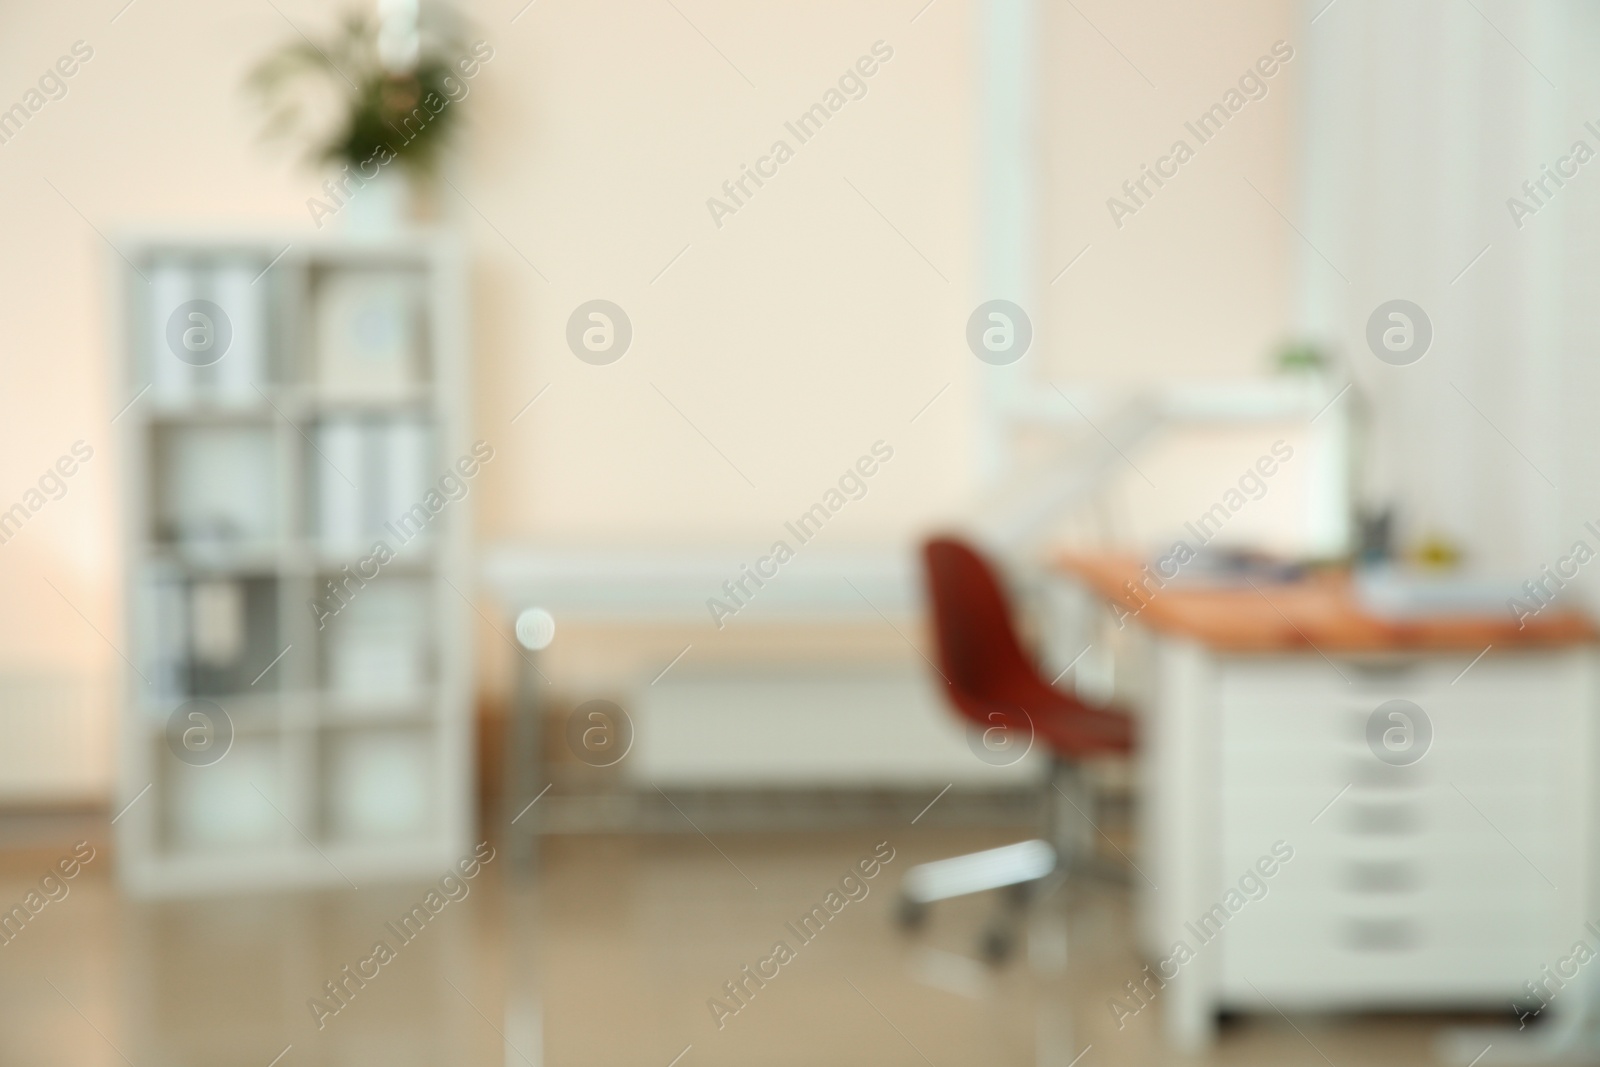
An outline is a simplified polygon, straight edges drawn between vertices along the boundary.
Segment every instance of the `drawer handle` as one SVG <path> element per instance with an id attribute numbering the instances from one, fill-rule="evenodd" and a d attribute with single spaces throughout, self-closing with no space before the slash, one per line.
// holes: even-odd
<path id="1" fill-rule="evenodd" d="M 1379 951 L 1383 952 L 1404 951 L 1418 947 L 1422 941 L 1421 928 L 1412 920 L 1401 918 L 1397 919 L 1349 919 L 1345 925 L 1345 942 L 1347 947 L 1359 951 Z"/>
<path id="2" fill-rule="evenodd" d="M 1416 659 L 1394 660 L 1354 659 L 1343 661 L 1344 665 L 1353 673 L 1370 682 L 1390 683 L 1405 679 L 1417 671 L 1423 664 Z"/>
<path id="3" fill-rule="evenodd" d="M 1414 805 L 1402 803 L 1363 803 L 1351 802 L 1346 819 L 1353 832 L 1366 835 L 1403 835 L 1416 833 L 1420 828 L 1419 809 Z"/>
<path id="4" fill-rule="evenodd" d="M 1384 894 L 1406 893 L 1415 889 L 1421 883 L 1416 868 L 1403 861 L 1352 862 L 1346 871 L 1345 883 L 1348 889 L 1357 893 Z"/>
<path id="5" fill-rule="evenodd" d="M 1419 763 L 1398 766 L 1387 764 L 1371 758 L 1363 745 L 1363 757 L 1348 762 L 1345 779 L 1357 783 L 1363 788 L 1381 791 L 1414 789 L 1423 783 L 1426 772 L 1426 764 Z"/>

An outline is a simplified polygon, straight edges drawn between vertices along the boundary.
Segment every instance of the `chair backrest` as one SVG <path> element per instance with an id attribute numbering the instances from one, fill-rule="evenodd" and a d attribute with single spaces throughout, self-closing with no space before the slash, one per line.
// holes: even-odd
<path id="1" fill-rule="evenodd" d="M 959 705 L 993 698 L 1022 679 L 1037 675 L 1014 630 L 1008 599 L 992 566 L 967 542 L 943 536 L 925 542 L 923 554 L 941 670 L 954 691 L 951 695 Z M 970 705 L 961 709 L 971 714 Z"/>

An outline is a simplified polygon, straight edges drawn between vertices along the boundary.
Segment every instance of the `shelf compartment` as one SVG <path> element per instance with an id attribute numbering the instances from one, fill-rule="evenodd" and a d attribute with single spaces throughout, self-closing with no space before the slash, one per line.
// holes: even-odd
<path id="1" fill-rule="evenodd" d="M 436 833 L 440 798 L 439 763 L 436 753 L 436 732 L 433 728 L 396 726 L 380 728 L 327 728 L 319 736 L 323 833 L 328 840 L 342 844 L 376 843 L 429 837 Z"/>
<path id="2" fill-rule="evenodd" d="M 281 539 L 280 506 L 281 473 L 274 428 L 268 424 L 222 425 L 184 422 L 159 424 L 151 430 L 153 463 L 150 540 L 160 547 L 169 547 L 183 557 L 203 561 L 219 561 L 271 552 Z"/>
<path id="3" fill-rule="evenodd" d="M 158 741 L 159 789 L 163 806 L 164 842 L 170 852 L 187 852 L 258 848 L 291 844 L 296 832 L 287 820 L 285 763 L 278 738 L 236 735 L 228 752 L 214 764 L 194 767 L 181 761 L 167 749 L 164 737 Z"/>
<path id="4" fill-rule="evenodd" d="M 152 406 L 169 410 L 192 407 L 255 408 L 264 406 L 257 386 L 274 378 L 273 339 L 270 333 L 276 289 L 273 279 L 261 280 L 268 260 L 257 255 L 159 256 L 148 262 L 142 311 L 144 344 L 141 371 L 150 384 Z"/>
<path id="5" fill-rule="evenodd" d="M 278 691 L 283 674 L 267 670 L 284 650 L 280 584 L 277 577 L 192 571 L 181 566 L 150 566 L 143 594 L 141 647 L 145 650 L 146 672 L 159 703 L 168 704 L 196 697 L 219 699 L 240 695 L 267 696 Z"/>
<path id="6" fill-rule="evenodd" d="M 310 538 L 324 556 L 353 561 L 368 554 L 378 540 L 396 554 L 409 555 L 434 541 L 431 528 L 436 515 L 427 495 L 433 490 L 437 503 L 445 499 L 432 485 L 435 463 L 433 427 L 428 419 L 404 413 L 377 414 L 369 412 L 328 415 L 313 423 L 309 436 L 316 446 L 304 451 L 304 483 L 309 490 L 304 510 L 311 518 Z"/>
<path id="7" fill-rule="evenodd" d="M 323 396 L 404 396 L 432 380 L 426 275 L 414 267 L 350 266 L 316 268 L 311 275 L 310 334 L 312 357 L 309 379 Z"/>
<path id="8" fill-rule="evenodd" d="M 333 614 L 322 618 L 318 649 L 320 684 L 331 700 L 348 711 L 362 706 L 379 707 L 421 700 L 437 679 L 432 584 L 425 579 L 381 572 L 360 586 L 339 574 L 325 574 L 317 589 L 321 605 Z"/>

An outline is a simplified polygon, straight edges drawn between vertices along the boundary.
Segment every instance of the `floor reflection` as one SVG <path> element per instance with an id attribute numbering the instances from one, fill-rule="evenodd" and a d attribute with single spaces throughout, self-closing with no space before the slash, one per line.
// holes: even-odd
<path id="1" fill-rule="evenodd" d="M 111 862 L 92 865 L 0 951 L 0 1063 L 22 1067 L 48 1064 L 221 1065 L 562 1065 L 873 1064 L 1171 1064 L 1183 1061 L 1160 1046 L 1155 1013 L 1143 1013 L 1119 1031 L 1105 1003 L 1140 966 L 1131 951 L 1125 887 L 1094 880 L 1075 885 L 1035 907 L 1014 962 L 996 969 L 976 960 L 977 939 L 991 901 L 968 898 L 936 906 L 927 929 L 908 937 L 892 923 L 898 874 L 914 862 L 1001 843 L 1017 835 L 1000 831 L 911 830 L 891 843 L 896 856 L 826 918 L 798 924 L 886 834 L 865 831 L 768 836 L 561 837 L 547 841 L 531 880 L 495 861 L 420 929 L 394 925 L 422 899 L 426 884 L 155 903 L 122 899 L 107 877 Z M 1205 1062 L 1224 1064 L 1319 1062 L 1425 1063 L 1437 1025 L 1424 1020 L 1302 1020 L 1257 1019 L 1230 1028 Z M 31 852 L 6 856 L 0 868 L 0 901 L 21 900 L 54 856 Z M 790 944 L 792 960 L 761 966 L 779 941 Z M 718 1013 L 711 1005 L 738 994 L 739 1011 Z M 374 963 L 378 944 L 388 943 L 392 958 Z"/>

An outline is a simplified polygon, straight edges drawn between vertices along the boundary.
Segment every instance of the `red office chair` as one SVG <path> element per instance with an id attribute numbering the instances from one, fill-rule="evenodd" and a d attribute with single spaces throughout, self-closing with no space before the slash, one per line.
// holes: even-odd
<path id="1" fill-rule="evenodd" d="M 967 543 L 951 538 L 934 538 L 923 549 L 940 672 L 948 700 L 981 734 L 984 751 L 1000 755 L 994 762 L 1012 762 L 1033 746 L 1042 746 L 1053 759 L 1046 786 L 1051 840 L 1032 840 L 911 868 L 901 884 L 901 919 L 907 926 L 919 923 L 932 901 L 1013 885 L 1024 890 L 1050 879 L 1061 879 L 1092 846 L 1089 805 L 1080 774 L 1081 762 L 1091 757 L 1128 754 L 1135 743 L 1132 719 L 1116 710 L 1094 708 L 1045 682 L 1017 639 L 1006 595 L 991 566 Z M 984 934 L 983 952 L 992 959 L 1004 958 L 1012 945 L 1014 924 L 1003 917 Z"/>

